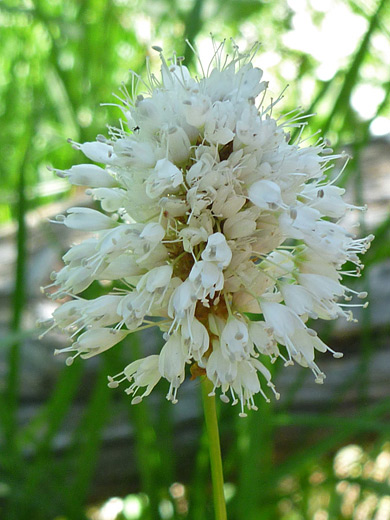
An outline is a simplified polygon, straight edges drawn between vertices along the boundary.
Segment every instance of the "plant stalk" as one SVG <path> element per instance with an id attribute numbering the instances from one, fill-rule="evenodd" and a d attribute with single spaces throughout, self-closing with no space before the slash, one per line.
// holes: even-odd
<path id="1" fill-rule="evenodd" d="M 206 426 L 207 431 L 209 448 L 213 493 L 215 516 L 215 520 L 227 520 L 226 505 L 224 495 L 224 485 L 223 472 L 219 434 L 218 423 L 216 409 L 215 396 L 209 396 L 213 389 L 213 383 L 205 376 L 202 382 L 202 395 Z"/>

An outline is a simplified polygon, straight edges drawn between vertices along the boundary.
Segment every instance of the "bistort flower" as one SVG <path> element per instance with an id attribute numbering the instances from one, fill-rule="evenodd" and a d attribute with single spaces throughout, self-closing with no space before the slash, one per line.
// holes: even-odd
<path id="1" fill-rule="evenodd" d="M 273 117 L 275 102 L 265 105 L 267 86 L 261 70 L 252 65 L 253 52 L 242 54 L 235 47 L 232 57 L 224 57 L 224 44 L 219 45 L 207 70 L 193 78 L 178 56 L 166 61 L 160 48 L 154 47 L 161 57 L 161 78 L 149 73 L 146 83 L 134 72 L 131 93 L 122 88 L 120 128 L 109 128 L 109 138 L 98 136 L 96 142 L 71 143 L 95 164 L 81 164 L 56 173 L 74 185 L 88 185 L 87 194 L 99 202 L 102 210 L 74 206 L 56 220 L 69 228 L 90 232 L 85 241 L 72 247 L 63 257 L 66 266 L 53 275 L 53 300 L 67 295 L 72 297 L 53 312 L 53 324 L 70 333 L 74 344 L 57 352 L 68 352 L 67 365 L 77 357 L 88 358 L 110 349 L 129 333 L 153 326 L 159 327 L 166 342 L 159 353 L 135 361 L 108 381 L 112 389 L 124 381 L 135 405 L 149 394 L 162 377 L 169 381 L 168 399 L 177 403 L 178 390 L 186 375 L 187 364 L 193 377 L 208 376 L 224 402 L 240 403 L 242 417 L 247 409 L 256 409 L 254 397 L 259 393 L 268 399 L 264 384 L 279 398 L 263 360 L 268 356 L 273 363 L 280 357 L 286 366 L 296 363 L 311 369 L 318 384 L 326 377 L 315 362 L 315 351 L 330 352 L 336 357 L 343 355 L 330 349 L 307 324 L 308 319 L 353 319 L 350 301 L 352 297 L 365 298 L 367 293 L 356 293 L 341 282 L 344 275 L 358 276 L 362 266 L 357 254 L 367 251 L 373 236 L 356 239 L 338 223 L 348 209 L 360 209 L 343 201 L 344 190 L 329 182 L 326 172 L 336 157 L 322 139 L 313 146 L 303 146 L 301 136 L 291 143 L 288 127 L 303 128 L 302 113 L 299 109 L 277 119 Z M 112 280 L 110 293 L 89 301 L 77 296 L 96 280 Z M 346 261 L 356 266 L 356 270 L 341 271 Z"/>

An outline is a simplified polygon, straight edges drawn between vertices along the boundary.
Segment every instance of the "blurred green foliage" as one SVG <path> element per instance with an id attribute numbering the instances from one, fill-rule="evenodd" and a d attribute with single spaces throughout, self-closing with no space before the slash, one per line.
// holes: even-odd
<path id="1" fill-rule="evenodd" d="M 359 164 L 361 152 L 371 138 L 372 123 L 381 118 L 390 118 L 390 30 L 389 0 L 268 1 L 252 0 L 3 0 L 0 4 L 0 141 L 3 149 L 0 164 L 0 225 L 13 220 L 18 224 L 15 286 L 9 335 L 2 342 L 7 353 L 8 373 L 0 400 L 1 432 L 0 517 L 9 520 L 83 519 L 99 513 L 87 508 L 104 426 L 118 408 L 127 410 L 134 429 L 139 484 L 118 510 L 120 519 L 186 518 L 200 520 L 212 518 L 207 442 L 203 432 L 191 455 L 193 466 L 189 468 L 175 455 L 172 410 L 161 398 L 157 413 L 148 402 L 131 409 L 125 395 L 113 404 L 113 393 L 106 388 L 106 374 L 121 370 L 121 348 L 106 354 L 94 380 L 86 408 L 62 462 L 53 464 L 53 444 L 77 393 L 84 366 L 79 363 L 63 370 L 51 396 L 29 423 L 20 429 L 17 422 L 18 396 L 20 385 L 21 341 L 27 336 L 22 320 L 25 297 L 26 245 L 26 212 L 46 203 L 69 196 L 69 186 L 46 169 L 47 164 L 66 169 L 80 158 L 66 142 L 68 136 L 77 141 L 93 140 L 109 123 L 114 125 L 119 114 L 113 107 L 98 105 L 116 101 L 112 96 L 130 68 L 142 74 L 147 54 L 155 65 L 154 43 L 186 56 L 186 63 L 195 68 L 195 57 L 184 41 L 186 37 L 202 49 L 210 30 L 217 40 L 231 36 L 240 44 L 261 41 L 266 62 L 266 77 L 272 77 L 272 92 L 276 98 L 288 82 L 282 112 L 303 104 L 308 112 L 319 114 L 310 123 L 310 134 L 321 128 L 335 147 L 349 142 L 355 156 L 354 168 L 346 168 L 341 181 L 345 182 L 353 173 L 358 203 L 364 200 Z M 372 518 L 390 494 L 388 480 L 371 477 L 372 460 L 389 451 L 388 399 L 366 407 L 365 379 L 373 348 L 369 313 L 363 324 L 361 358 L 358 373 L 337 390 L 326 413 L 298 415 L 291 412 L 289 407 L 303 380 L 298 376 L 283 407 L 276 412 L 269 406 L 259 402 L 260 410 L 244 421 L 237 419 L 235 410 L 221 408 L 221 424 L 230 518 L 239 520 Z M 359 452 L 357 472 L 335 473 L 332 464 L 336 450 L 355 439 L 364 439 L 370 434 L 370 455 Z M 320 31 L 332 9 L 341 19 L 334 29 L 335 41 L 344 35 L 354 41 L 351 49 L 339 58 L 324 73 L 319 50 L 334 52 L 333 37 Z M 279 427 L 301 427 L 302 448 L 279 459 L 275 439 Z M 366 258 L 367 267 L 390 256 L 389 217 L 377 228 L 377 239 Z M 360 385 L 361 407 L 357 418 L 334 416 L 347 388 Z M 354 100 L 363 87 L 371 89 L 371 112 L 360 113 Z M 313 29 L 318 31 L 321 47 L 310 47 Z M 177 480 L 185 481 L 185 496 L 171 485 Z M 300 34 L 303 46 L 285 37 Z M 135 357 L 140 346 L 132 338 L 132 352 Z M 352 19 L 358 29 L 352 34 L 347 31 Z M 318 435 L 324 427 L 333 434 Z M 305 24 L 299 28 L 298 12 Z"/>

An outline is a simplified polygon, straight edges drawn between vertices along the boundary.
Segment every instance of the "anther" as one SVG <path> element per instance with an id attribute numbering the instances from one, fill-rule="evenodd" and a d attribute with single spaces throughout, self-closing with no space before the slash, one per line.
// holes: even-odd
<path id="1" fill-rule="evenodd" d="M 109 379 L 108 386 L 108 387 L 113 389 L 118 387 L 119 386 L 119 382 L 114 380 L 111 376 L 108 376 L 108 381 Z"/>

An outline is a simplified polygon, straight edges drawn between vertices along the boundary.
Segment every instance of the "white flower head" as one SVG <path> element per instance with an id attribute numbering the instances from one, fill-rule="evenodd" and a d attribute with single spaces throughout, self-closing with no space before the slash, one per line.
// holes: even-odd
<path id="1" fill-rule="evenodd" d="M 128 380 L 133 405 L 143 400 L 163 377 L 170 383 L 167 398 L 175 404 L 188 367 L 193 375 L 209 378 L 224 402 L 240 403 L 240 415 L 245 416 L 245 408 L 254 410 L 257 393 L 268 399 L 269 388 L 278 399 L 267 363 L 282 360 L 286 366 L 296 363 L 311 369 L 318 384 L 326 378 L 315 362 L 315 353 L 330 351 L 334 357 L 342 356 L 325 345 L 307 323 L 308 318 L 332 320 L 340 316 L 353 320 L 351 298 L 363 299 L 368 295 L 348 288 L 342 278 L 349 273 L 358 277 L 363 266 L 358 256 L 367 250 L 373 237 L 355 238 L 337 220 L 350 210 L 363 209 L 343 202 L 344 190 L 326 180 L 330 161 L 341 156 L 329 155 L 326 143 L 319 141 L 313 146 L 302 145 L 301 135 L 292 143 L 286 129 L 303 125 L 300 109 L 290 114 L 287 119 L 273 117 L 275 102 L 266 105 L 267 82 L 262 80 L 263 72 L 252 65 L 253 50 L 243 55 L 235 45 L 228 57 L 222 44 L 216 47 L 212 63 L 193 76 L 176 55 L 167 60 L 159 47 L 161 66 L 160 80 L 152 74 L 145 93 L 138 90 L 141 83 L 135 73 L 132 89 L 122 91 L 124 124 L 93 142 L 70 144 L 95 164 L 81 164 L 55 172 L 73 185 L 85 185 L 90 196 L 100 204 L 101 210 L 75 206 L 55 221 L 76 230 L 94 234 L 71 248 L 63 257 L 65 266 L 52 276 L 53 297 L 72 298 L 54 311 L 52 323 L 70 334 L 74 344 L 59 351 L 74 354 L 66 361 L 69 365 L 77 355 L 85 359 L 108 350 L 134 330 L 159 326 L 165 341 L 161 351 L 134 361 L 119 374 L 108 379 L 110 388 Z M 107 294 L 88 301 L 77 295 L 93 284 L 104 280 Z M 340 271 L 347 260 L 356 266 L 356 271 Z"/>

